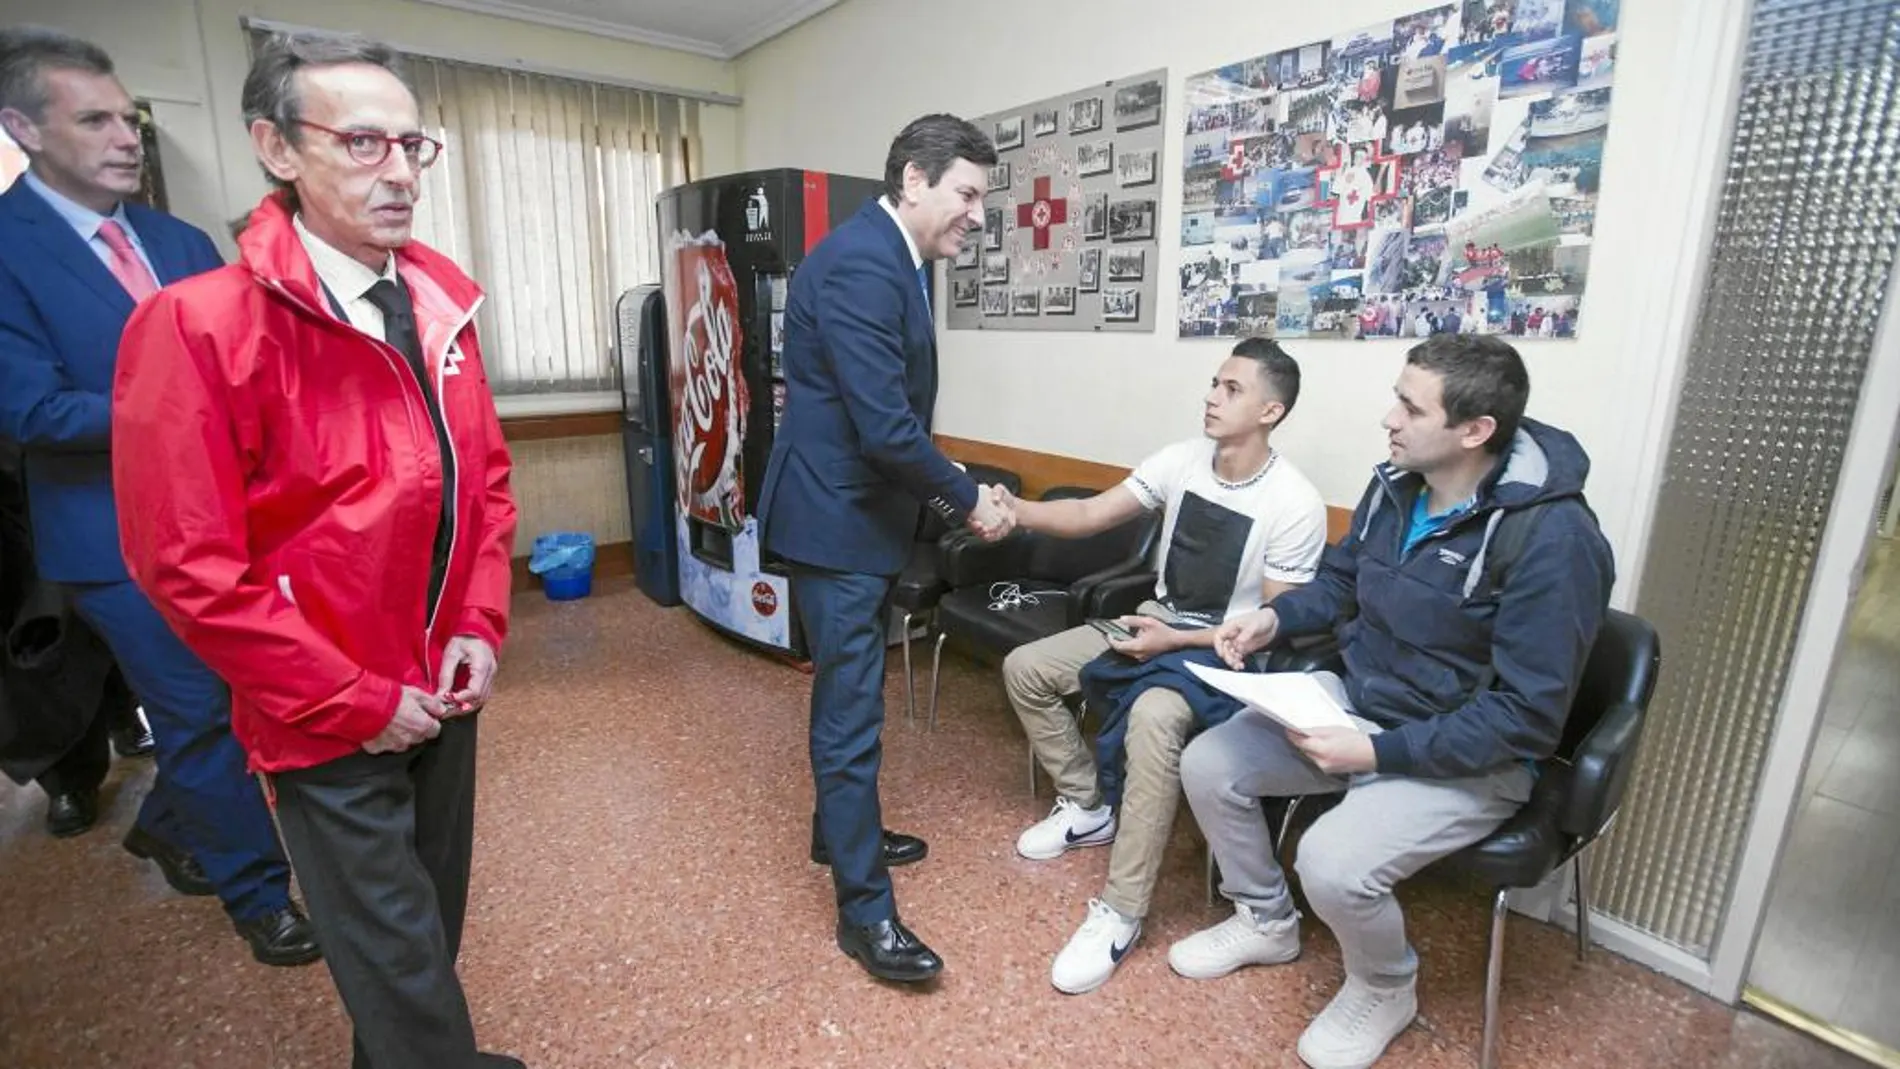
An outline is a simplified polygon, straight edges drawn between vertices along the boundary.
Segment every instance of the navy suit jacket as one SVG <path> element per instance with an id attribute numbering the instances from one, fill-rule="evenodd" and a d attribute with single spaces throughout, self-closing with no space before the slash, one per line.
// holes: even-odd
<path id="1" fill-rule="evenodd" d="M 903 235 L 890 215 L 873 200 L 819 244 L 793 275 L 787 307 L 782 365 L 787 384 L 786 406 L 769 461 L 758 509 L 765 547 L 791 561 L 838 571 L 892 576 L 903 569 L 916 534 L 921 502 L 955 526 L 977 503 L 977 485 L 937 449 L 929 433 L 938 385 L 934 323 Z"/>
<path id="2" fill-rule="evenodd" d="M 111 582 L 128 579 L 121 553 L 111 479 L 110 433 L 113 381 L 121 332 L 135 305 L 123 286 L 53 207 L 21 181 L 0 196 L 0 347 L 0 435 L 21 444 L 38 566 L 43 577 L 60 582 Z M 168 215 L 127 202 L 126 212 L 162 285 L 222 266 L 222 258 L 206 233 Z"/>

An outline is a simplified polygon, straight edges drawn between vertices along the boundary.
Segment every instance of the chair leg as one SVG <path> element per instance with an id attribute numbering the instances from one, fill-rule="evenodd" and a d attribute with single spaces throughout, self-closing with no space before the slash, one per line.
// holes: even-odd
<path id="1" fill-rule="evenodd" d="M 907 724 L 914 726 L 916 707 L 915 687 L 911 651 L 912 644 L 910 630 L 912 615 L 907 612 L 903 617 L 901 625 L 902 633 L 903 658 L 906 692 L 906 704 Z"/>
<path id="2" fill-rule="evenodd" d="M 1483 1036 L 1479 1069 L 1496 1069 L 1499 1026 L 1499 1009 L 1505 928 L 1508 911 L 1508 888 L 1498 888 L 1494 898 L 1484 1001 Z"/>
<path id="3" fill-rule="evenodd" d="M 1586 854 L 1579 854 L 1572 862 L 1574 871 L 1577 950 L 1579 963 L 1585 961 L 1590 937 L 1590 919 L 1587 877 L 1585 870 Z"/>
<path id="4" fill-rule="evenodd" d="M 940 682 L 940 667 L 942 650 L 948 634 L 940 632 L 937 637 L 933 655 L 931 693 L 928 720 L 928 729 L 934 732 L 937 722 L 938 701 Z"/>

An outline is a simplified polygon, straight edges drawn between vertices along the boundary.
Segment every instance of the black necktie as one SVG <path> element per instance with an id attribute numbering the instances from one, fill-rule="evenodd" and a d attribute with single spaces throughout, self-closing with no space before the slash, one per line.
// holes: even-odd
<path id="1" fill-rule="evenodd" d="M 385 340 L 405 357 L 427 396 L 429 383 L 412 305 L 407 289 L 391 279 L 379 279 L 365 294 L 364 298 L 377 308 L 383 316 Z"/>
<path id="2" fill-rule="evenodd" d="M 385 278 L 376 282 L 363 296 L 383 314 L 385 340 L 403 355 L 416 378 L 435 432 L 442 464 L 443 486 L 441 510 L 436 528 L 429 591 L 429 603 L 431 614 L 440 594 L 452 545 L 455 492 L 455 468 L 451 453 L 453 446 L 441 412 L 439 400 L 431 389 L 412 303 L 406 288 L 395 281 Z"/>

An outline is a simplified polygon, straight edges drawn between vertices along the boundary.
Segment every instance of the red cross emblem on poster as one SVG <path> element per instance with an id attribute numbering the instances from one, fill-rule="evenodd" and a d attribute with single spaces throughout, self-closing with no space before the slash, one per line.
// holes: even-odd
<path id="1" fill-rule="evenodd" d="M 1374 222 L 1373 205 L 1398 197 L 1402 157 L 1383 154 L 1376 143 L 1349 147 L 1340 144 L 1334 148 L 1336 162 L 1333 166 L 1320 168 L 1316 173 L 1319 206 L 1333 209 L 1332 228 L 1342 230 L 1370 227 Z"/>
<path id="2" fill-rule="evenodd" d="M 1033 229 L 1033 248 L 1037 250 L 1048 249 L 1050 236 L 1049 231 L 1050 226 L 1067 223 L 1067 199 L 1051 199 L 1051 177 L 1043 176 L 1034 179 L 1032 200 L 1026 204 L 1019 205 L 1017 211 L 1019 227 Z"/>

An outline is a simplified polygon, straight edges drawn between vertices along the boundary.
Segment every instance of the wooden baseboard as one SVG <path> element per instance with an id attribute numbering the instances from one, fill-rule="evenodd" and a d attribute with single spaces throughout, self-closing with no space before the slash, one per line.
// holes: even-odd
<path id="1" fill-rule="evenodd" d="M 935 441 L 945 454 L 960 462 L 988 464 L 1017 474 L 1023 478 L 1023 493 L 1027 496 L 1036 496 L 1055 486 L 1080 486 L 1101 491 L 1121 482 L 1131 472 L 1129 468 L 987 442 L 936 435 Z M 1351 509 L 1328 506 L 1328 542 L 1337 542 L 1350 527 Z"/>
<path id="2" fill-rule="evenodd" d="M 634 547 L 631 540 L 597 545 L 594 574 L 595 580 L 631 576 L 635 571 Z M 530 556 L 513 557 L 513 580 L 512 589 L 516 592 L 539 589 L 540 579 L 528 570 Z"/>
<path id="3" fill-rule="evenodd" d="M 512 442 L 530 441 L 620 434 L 624 417 L 618 412 L 584 413 L 542 417 L 518 417 L 501 420 L 505 440 Z"/>

